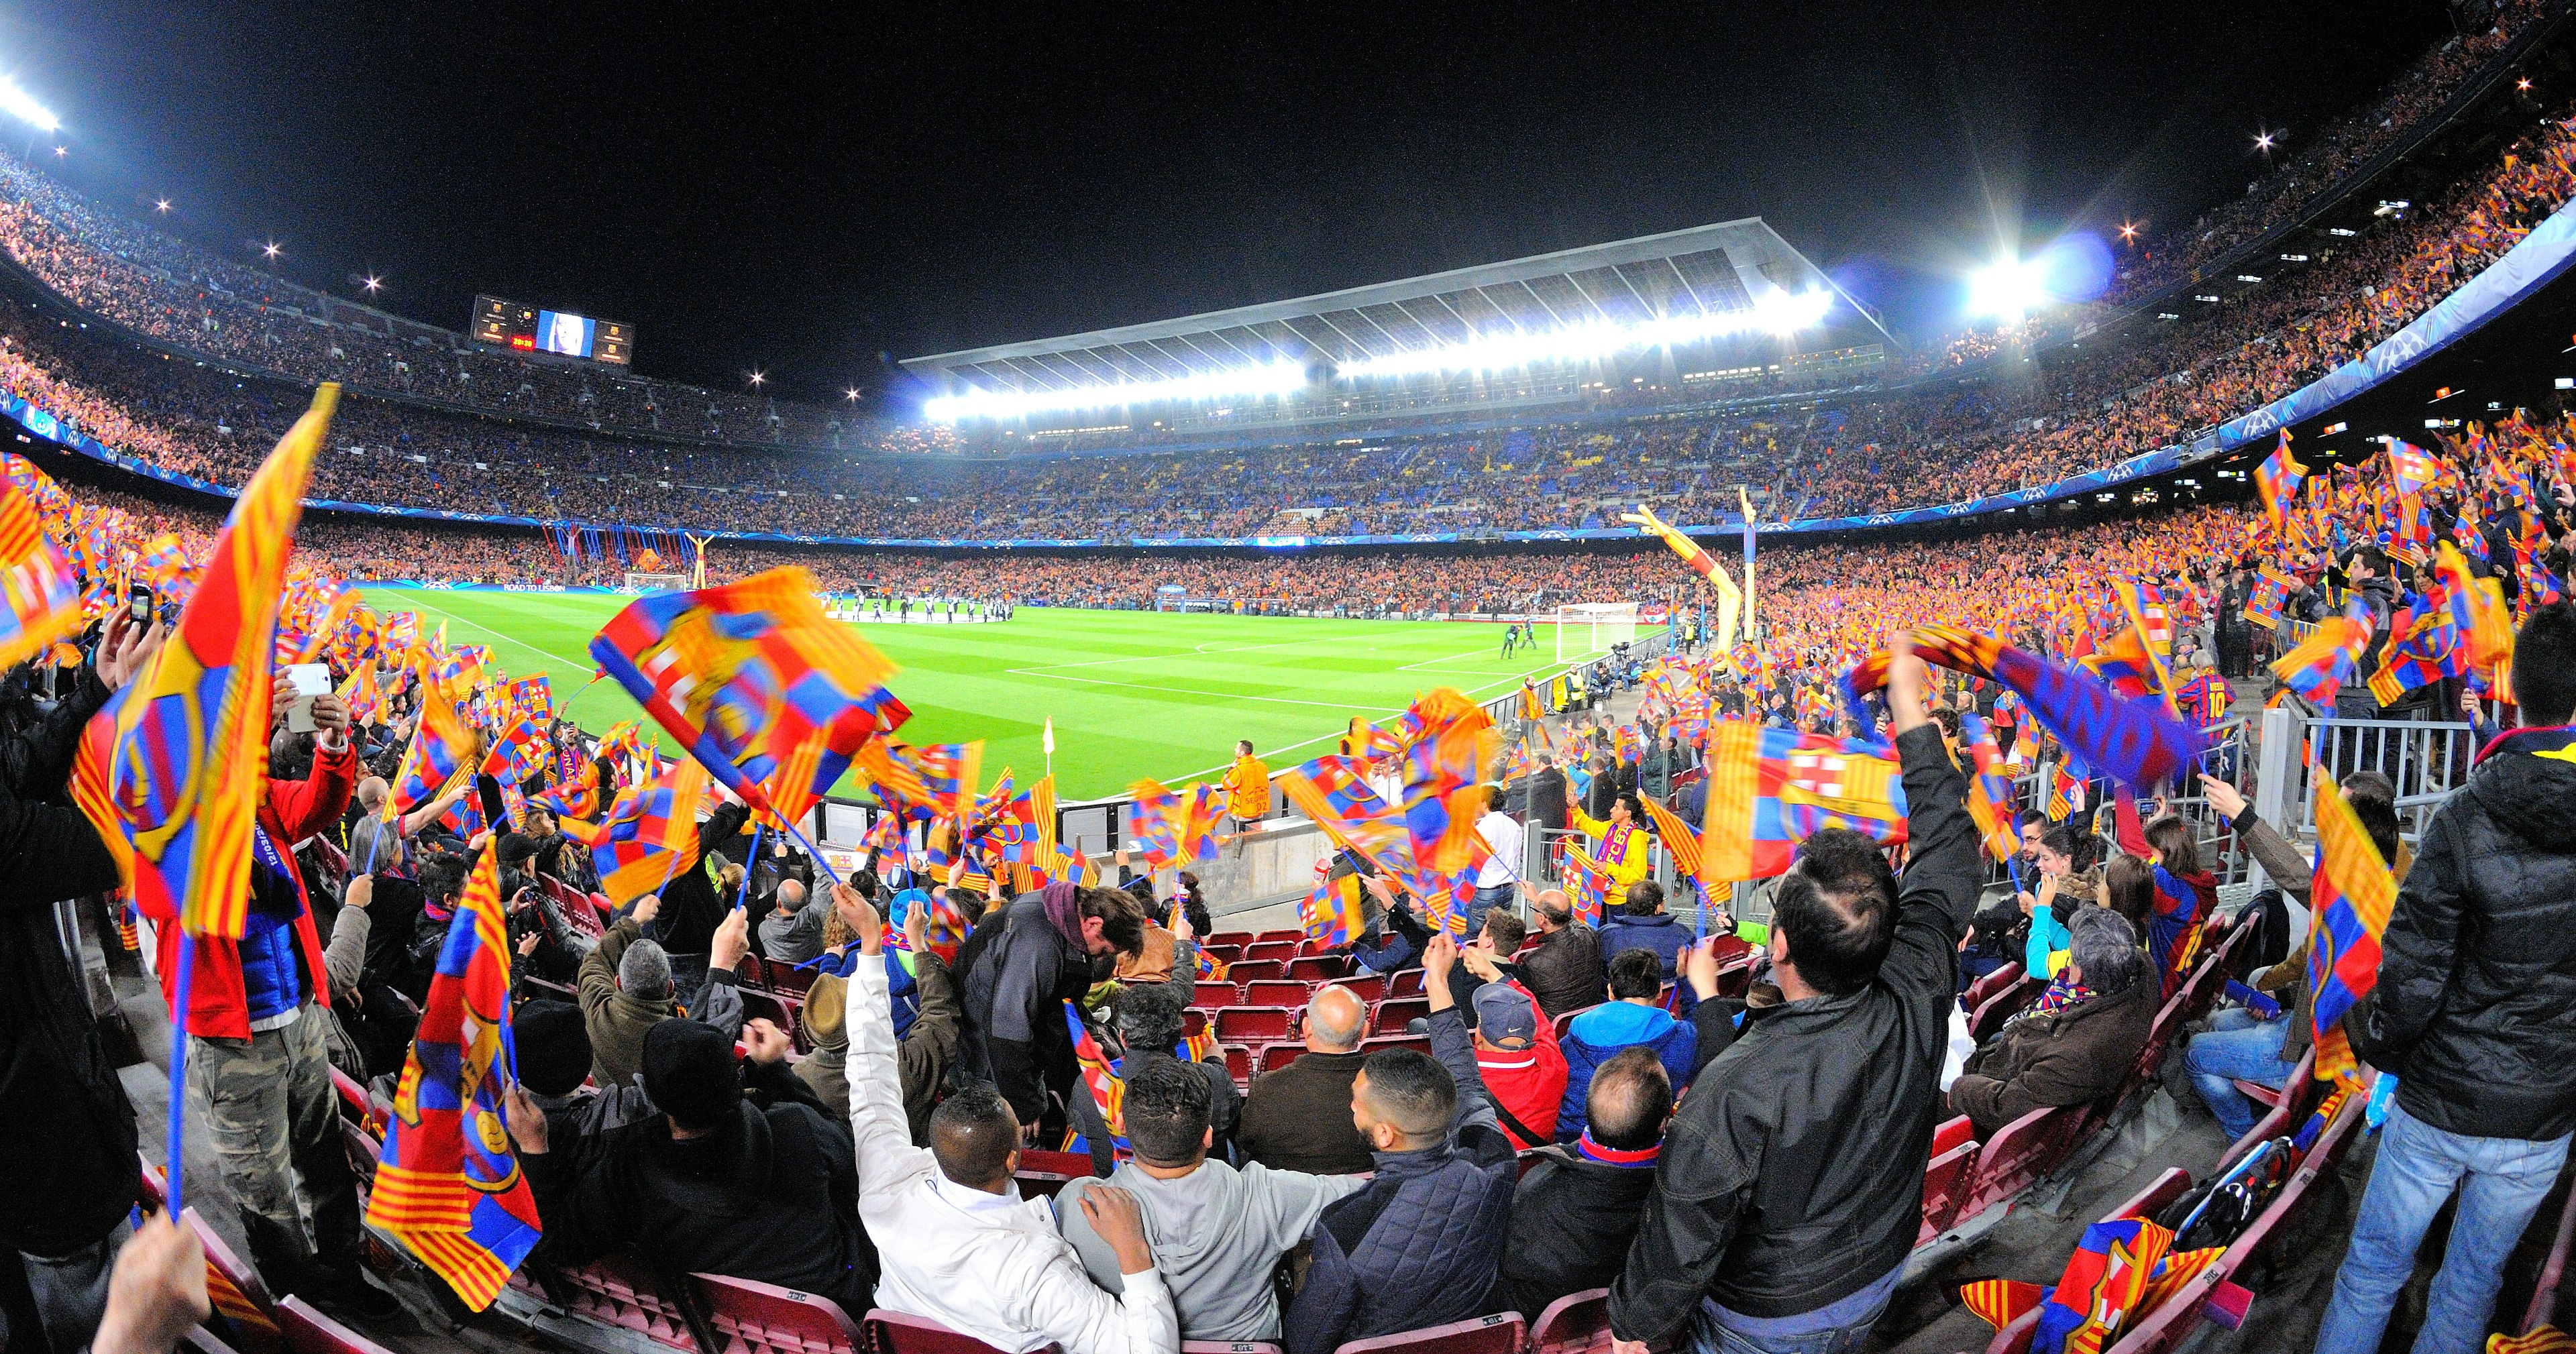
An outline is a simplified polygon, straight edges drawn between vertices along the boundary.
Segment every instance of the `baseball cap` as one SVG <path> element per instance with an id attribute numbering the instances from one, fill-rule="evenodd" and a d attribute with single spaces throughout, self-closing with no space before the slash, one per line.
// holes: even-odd
<path id="1" fill-rule="evenodd" d="M 1526 1047 L 1536 1039 L 1538 1015 L 1530 999 L 1520 991 L 1502 982 L 1488 982 L 1477 989 L 1473 1002 L 1477 1019 L 1477 1032 L 1489 1043 L 1499 1046 Z"/>

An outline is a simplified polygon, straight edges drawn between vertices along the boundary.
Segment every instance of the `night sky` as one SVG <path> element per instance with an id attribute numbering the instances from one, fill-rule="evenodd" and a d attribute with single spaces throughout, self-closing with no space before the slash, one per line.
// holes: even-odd
<path id="1" fill-rule="evenodd" d="M 2452 30 L 2441 3 L 2043 4 L 2039 3 L 1474 6 L 1219 3 L 1184 5 L 319 4 L 46 0 L 0 5 L 0 67 L 66 119 L 58 170 L 77 186 L 140 212 L 169 196 L 172 229 L 247 261 L 272 237 L 294 279 L 348 294 L 351 271 L 382 273 L 386 309 L 458 329 L 477 290 L 636 324 L 638 371 L 722 387 L 762 368 L 778 392 L 828 400 L 855 382 L 873 405 L 910 412 L 884 359 L 1168 317 L 1757 214 L 1904 329 L 1939 328 L 1957 304 L 1955 275 L 2009 239 L 2037 245 L 2064 228 L 2176 223 L 2241 192 L 2261 168 L 2254 133 L 2286 129 L 2289 148 Z"/>

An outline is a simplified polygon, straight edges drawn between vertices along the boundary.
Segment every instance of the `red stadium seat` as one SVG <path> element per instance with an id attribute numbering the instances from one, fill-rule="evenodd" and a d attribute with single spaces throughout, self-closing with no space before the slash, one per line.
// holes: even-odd
<path id="1" fill-rule="evenodd" d="M 2037 1109 L 2005 1126 L 1980 1149 L 1974 1176 L 1955 1215 L 1953 1225 L 1977 1218 L 1990 1208 L 2004 1204 L 2054 1169 L 2085 1122 L 2087 1110 L 2083 1105 Z"/>
<path id="2" fill-rule="evenodd" d="M 1973 1143 L 1973 1121 L 1963 1114 L 1942 1122 L 1936 1128 L 1935 1137 L 1931 1145 L 1931 1154 L 1936 1156 L 1960 1146 Z"/>
<path id="3" fill-rule="evenodd" d="M 191 1328 L 182 1335 L 178 1348 L 194 1354 L 241 1354 L 203 1326 Z"/>
<path id="4" fill-rule="evenodd" d="M 273 1298 L 254 1269 L 240 1260 L 192 1206 L 181 1211 L 181 1220 L 196 1233 L 205 1254 L 208 1295 L 214 1310 L 206 1324 L 217 1336 L 244 1354 L 289 1354 Z"/>
<path id="5" fill-rule="evenodd" d="M 683 1350 L 696 1349 L 681 1308 L 659 1285 L 649 1270 L 629 1252 L 604 1256 L 584 1266 L 555 1269 L 547 1280 L 547 1294 L 566 1311 L 591 1322 L 631 1332 L 657 1344 Z"/>
<path id="6" fill-rule="evenodd" d="M 1565 1012 L 1551 1019 L 1551 1024 L 1555 1035 L 1560 1041 L 1564 1038 L 1572 1021 L 1586 1011 L 1593 1009 L 1592 1005 Z"/>
<path id="7" fill-rule="evenodd" d="M 1988 973 L 1971 983 L 1961 999 L 1962 1010 L 1974 1013 L 1984 1001 L 1995 993 L 2018 982 L 2024 974 L 2020 964 L 2008 962 L 2003 966 Z"/>
<path id="8" fill-rule="evenodd" d="M 790 1034 L 799 1052 L 811 1052 L 810 1038 L 805 1035 L 795 1017 L 795 1008 L 775 994 L 758 989 L 737 987 L 737 991 L 743 1005 L 745 1023 L 753 1019 L 767 1019 Z"/>
<path id="9" fill-rule="evenodd" d="M 2045 987 L 2044 981 L 2025 978 L 1992 994 L 1970 1017 L 1970 1036 L 1981 1043 L 1994 1035 L 2010 1017 L 2024 1009 L 2041 994 Z"/>
<path id="10" fill-rule="evenodd" d="M 1301 1043 L 1282 1042 L 1269 1045 L 1261 1050 L 1258 1063 L 1258 1073 L 1265 1074 L 1283 1068 L 1307 1051 Z"/>
<path id="11" fill-rule="evenodd" d="M 1244 985 L 1243 1005 L 1251 1006 L 1276 1006 L 1286 1008 L 1298 1008 L 1303 1006 L 1312 994 L 1308 983 L 1287 979 L 1257 980 Z"/>
<path id="12" fill-rule="evenodd" d="M 2139 1193 L 2103 1214 L 2100 1221 L 2110 1222 L 2133 1217 L 2149 1217 L 2182 1195 L 2192 1185 L 2189 1173 L 2179 1168 L 2169 1168 Z M 2028 1354 L 2042 1308 L 2035 1306 L 1996 1332 L 1986 1348 L 1986 1354 Z"/>
<path id="13" fill-rule="evenodd" d="M 1934 1153 L 1926 1170 L 1917 1247 L 1928 1244 L 1960 1220 L 1961 1205 L 1972 1180 L 1979 1157 L 1979 1146 L 1971 1140 L 1943 1150 L 1936 1140 Z"/>
<path id="14" fill-rule="evenodd" d="M 331 1070 L 331 1077 L 342 1117 L 364 1124 L 373 1116 L 371 1104 L 366 1088 L 334 1066 Z"/>
<path id="15" fill-rule="evenodd" d="M 1276 1343 L 1251 1341 L 1205 1341 L 1183 1340 L 1180 1345 L 1181 1354 L 1284 1354 L 1284 1347 Z"/>
<path id="16" fill-rule="evenodd" d="M 1255 938 L 1254 933 L 1241 931 L 1214 932 L 1205 938 L 1208 946 L 1221 947 L 1231 947 L 1237 950 L 1253 942 Z"/>
<path id="17" fill-rule="evenodd" d="M 1210 942 L 1200 944 L 1201 953 L 1221 962 L 1230 963 L 1242 957 L 1242 947 L 1238 944 L 1218 944 Z"/>
<path id="18" fill-rule="evenodd" d="M 1608 1354 L 1611 1345 L 1606 1288 L 1594 1288 L 1566 1295 L 1551 1303 L 1541 1314 L 1529 1333 L 1528 1354 Z"/>
<path id="19" fill-rule="evenodd" d="M 1430 1007 L 1429 998 L 1425 997 L 1387 998 L 1380 1002 L 1374 1010 L 1369 1028 L 1373 1034 L 1403 1034 L 1410 1019 L 1428 1016 Z"/>
<path id="20" fill-rule="evenodd" d="M 1205 1032 L 1210 1027 L 1210 1012 L 1194 1007 L 1184 1009 L 1184 1037 L 1193 1038 Z"/>
<path id="21" fill-rule="evenodd" d="M 867 1347 L 859 1327 L 833 1300 L 747 1279 L 700 1273 L 691 1276 L 697 1284 L 715 1334 L 724 1341 L 724 1354 L 861 1354 Z"/>
<path id="22" fill-rule="evenodd" d="M 1376 1003 L 1387 995 L 1388 980 L 1382 975 L 1368 975 L 1339 979 L 1331 985 L 1346 989 L 1365 1003 Z"/>
<path id="23" fill-rule="evenodd" d="M 866 1347 L 874 1354 L 1019 1354 L 1015 1351 L 1000 1350 L 928 1318 L 893 1312 L 886 1309 L 872 1309 L 862 1321 Z M 1045 1348 L 1050 1354 L 1061 1347 L 1051 1344 Z"/>
<path id="24" fill-rule="evenodd" d="M 1222 1043 L 1264 1044 L 1290 1038 L 1292 1031 L 1292 1012 L 1290 1008 L 1237 1006 L 1223 1009 L 1216 1013 L 1214 1026 L 1217 1039 Z"/>
<path id="25" fill-rule="evenodd" d="M 1306 939 L 1306 932 L 1301 928 L 1265 930 L 1256 937 L 1256 943 L 1283 943 L 1296 944 Z"/>
<path id="26" fill-rule="evenodd" d="M 1191 1006 L 1196 1009 L 1212 1011 L 1240 1004 L 1241 1000 L 1241 989 L 1237 984 L 1230 982 L 1214 982 L 1203 980 L 1194 983 Z"/>
<path id="27" fill-rule="evenodd" d="M 1372 1037 L 1363 1040 L 1357 1051 L 1366 1054 L 1396 1049 L 1408 1049 L 1429 1055 L 1432 1051 L 1431 1042 L 1427 1035 L 1411 1035 L 1399 1034 Z"/>
<path id="28" fill-rule="evenodd" d="M 1269 979 L 1279 979 L 1286 977 L 1286 966 L 1284 962 L 1274 959 L 1254 959 L 1248 958 L 1229 966 L 1228 979 L 1238 982 Z"/>
<path id="29" fill-rule="evenodd" d="M 1023 1194 L 1032 1197 L 1042 1196 L 1051 1198 L 1073 1179 L 1087 1177 L 1093 1175 L 1093 1162 L 1088 1152 L 1044 1151 L 1029 1149 L 1021 1152 L 1019 1165 L 1013 1174 Z"/>
<path id="30" fill-rule="evenodd" d="M 1346 962 L 1338 955 L 1309 955 L 1292 959 L 1286 972 L 1291 979 L 1312 983 L 1330 982 L 1340 978 L 1346 970 Z"/>
<path id="31" fill-rule="evenodd" d="M 2213 1175 L 2222 1173 L 2258 1144 L 2276 1137 L 2293 1135 L 2326 1094 L 2327 1086 L 2313 1077 L 2314 1053 L 2312 1048 L 2293 1069 L 2278 1103 L 2274 1104 L 2243 1137 L 2229 1147 L 2212 1171 Z"/>
<path id="32" fill-rule="evenodd" d="M 1423 970 L 1417 967 L 1398 971 L 1391 975 L 1387 995 L 1395 997 L 1415 996 L 1422 995 L 1425 991 Z"/>
<path id="33" fill-rule="evenodd" d="M 1229 1075 L 1236 1083 L 1239 1089 L 1247 1089 L 1255 1075 L 1254 1055 L 1249 1047 L 1239 1044 L 1221 1045 Z M 1293 1044 L 1264 1045 L 1264 1054 L 1271 1048 L 1296 1048 Z"/>
<path id="34" fill-rule="evenodd" d="M 305 1303 L 300 1297 L 290 1295 L 278 1304 L 277 1314 L 286 1345 L 293 1354 L 390 1354 L 386 1347 L 349 1329 Z"/>
<path id="35" fill-rule="evenodd" d="M 820 971 L 820 965 L 801 966 L 773 961 L 763 961 L 766 986 L 783 995 L 801 998 L 811 987 Z"/>
<path id="36" fill-rule="evenodd" d="M 1505 1313 L 1479 1317 L 1439 1326 L 1349 1342 L 1340 1345 L 1335 1354 L 1520 1354 L 1525 1325 L 1519 1313 Z"/>
<path id="37" fill-rule="evenodd" d="M 1293 942 L 1264 940 L 1255 943 L 1245 949 L 1243 958 L 1247 961 L 1275 961 L 1284 965 L 1298 957 L 1297 944 Z"/>

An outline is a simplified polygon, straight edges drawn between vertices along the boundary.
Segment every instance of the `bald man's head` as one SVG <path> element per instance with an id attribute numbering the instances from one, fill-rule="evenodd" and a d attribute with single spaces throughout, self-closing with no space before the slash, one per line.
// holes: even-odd
<path id="1" fill-rule="evenodd" d="M 1305 1018 L 1305 1044 L 1309 1051 L 1332 1053 L 1348 1052 L 1356 1048 L 1364 1033 L 1367 1015 L 1366 1005 L 1351 991 L 1338 985 L 1325 987 L 1309 1002 Z"/>
<path id="2" fill-rule="evenodd" d="M 355 789 L 355 796 L 361 806 L 371 812 L 379 811 L 389 788 L 387 782 L 382 778 L 370 776 L 359 781 Z"/>
<path id="3" fill-rule="evenodd" d="M 1570 902 L 1564 890 L 1551 888 L 1541 891 L 1535 899 L 1535 907 L 1541 921 L 1543 930 L 1550 931 L 1561 929 L 1571 923 L 1573 915 Z"/>

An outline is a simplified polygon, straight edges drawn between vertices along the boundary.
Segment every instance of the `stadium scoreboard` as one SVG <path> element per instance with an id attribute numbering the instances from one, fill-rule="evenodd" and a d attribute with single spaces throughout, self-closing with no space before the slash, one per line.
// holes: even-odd
<path id="1" fill-rule="evenodd" d="M 476 295 L 468 333 L 477 341 L 525 352 L 543 352 L 619 365 L 631 365 L 632 326 L 624 323 L 596 319 L 571 313 L 526 306 L 493 296 Z"/>

